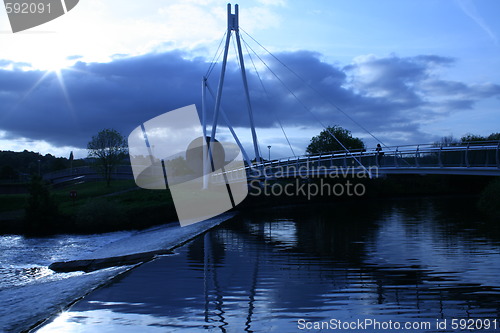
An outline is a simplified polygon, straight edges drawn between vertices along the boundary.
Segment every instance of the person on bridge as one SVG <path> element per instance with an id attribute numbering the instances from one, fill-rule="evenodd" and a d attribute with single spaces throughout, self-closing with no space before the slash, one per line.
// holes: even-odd
<path id="1" fill-rule="evenodd" d="M 377 152 L 376 157 L 376 162 L 377 166 L 380 166 L 381 161 L 384 154 L 382 151 L 382 148 L 380 144 L 377 144 L 376 151 Z"/>

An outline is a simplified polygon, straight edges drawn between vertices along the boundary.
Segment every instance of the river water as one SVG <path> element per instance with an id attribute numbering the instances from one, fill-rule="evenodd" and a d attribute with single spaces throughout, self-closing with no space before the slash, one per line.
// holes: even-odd
<path id="1" fill-rule="evenodd" d="M 475 211 L 473 198 L 450 197 L 446 198 L 425 198 L 329 204 L 315 204 L 253 210 L 244 213 L 179 248 L 176 255 L 159 258 L 123 275 L 113 283 L 90 294 L 41 328 L 39 332 L 266 332 L 333 331 L 341 326 L 343 332 L 384 332 L 396 326 L 407 332 L 457 332 L 465 325 L 477 332 L 500 332 L 500 223 L 486 222 Z"/>

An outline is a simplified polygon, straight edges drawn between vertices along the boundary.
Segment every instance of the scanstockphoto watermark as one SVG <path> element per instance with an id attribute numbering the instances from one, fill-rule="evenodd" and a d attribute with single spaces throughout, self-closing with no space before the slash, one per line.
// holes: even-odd
<path id="1" fill-rule="evenodd" d="M 430 321 L 401 322 L 389 320 L 385 321 L 381 321 L 374 319 L 360 319 L 349 321 L 345 321 L 338 319 L 331 319 L 327 321 L 309 321 L 305 319 L 299 319 L 297 322 L 297 328 L 300 330 L 331 330 L 351 332 L 354 331 L 371 331 L 375 330 L 380 332 L 385 331 L 399 330 L 404 332 L 407 331 L 419 331 L 423 330 L 426 331 L 432 329 L 434 324 Z M 441 328 L 442 326 L 436 325 L 435 328 Z"/>
<path id="2" fill-rule="evenodd" d="M 375 330 L 379 332 L 392 331 L 399 331 L 403 332 L 416 331 L 466 331 L 483 331 L 496 330 L 500 327 L 499 320 L 495 318 L 454 318 L 444 319 L 440 318 L 436 319 L 419 321 L 410 321 L 402 322 L 390 320 L 385 320 L 381 321 L 376 319 L 369 318 L 353 320 L 342 320 L 334 318 L 327 321 L 312 321 L 302 318 L 297 320 L 297 328 L 300 330 L 342 331 L 346 332 L 361 331 L 371 331 Z"/>
<path id="3" fill-rule="evenodd" d="M 374 177 L 378 177 L 378 168 L 374 166 L 369 168 L 359 167 L 315 166 L 308 163 L 301 165 L 264 167 L 254 173 L 259 177 L 266 179 L 275 179 L 275 182 L 265 182 L 264 184 L 256 182 L 250 182 L 250 195 L 255 196 L 298 196 L 305 197 L 309 200 L 315 197 L 322 196 L 335 196 L 360 197 L 366 195 L 366 185 L 360 180 Z M 286 179 L 279 182 L 278 179 Z"/>

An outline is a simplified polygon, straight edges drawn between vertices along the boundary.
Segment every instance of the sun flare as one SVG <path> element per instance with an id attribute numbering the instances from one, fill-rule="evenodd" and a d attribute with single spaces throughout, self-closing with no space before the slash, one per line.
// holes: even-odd
<path id="1" fill-rule="evenodd" d="M 45 71 L 50 72 L 60 73 L 62 70 L 71 66 L 70 62 L 66 59 L 63 58 L 63 59 L 55 57 L 51 57 L 49 58 L 41 59 L 34 64 L 36 68 L 38 68 Z"/>

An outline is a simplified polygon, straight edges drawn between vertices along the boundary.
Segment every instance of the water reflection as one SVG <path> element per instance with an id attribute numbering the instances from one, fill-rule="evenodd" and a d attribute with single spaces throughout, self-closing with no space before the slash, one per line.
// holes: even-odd
<path id="1" fill-rule="evenodd" d="M 488 233 L 483 222 L 464 203 L 468 199 L 450 198 L 446 199 L 418 199 L 354 204 L 302 206 L 279 208 L 248 213 L 182 247 L 176 256 L 169 256 L 144 265 L 122 277 L 114 283 L 93 293 L 43 328 L 39 332 L 150 331 L 192 331 L 196 329 L 220 332 L 238 332 L 297 331 L 297 320 L 303 318 L 312 321 L 365 319 L 404 321 L 433 321 L 439 318 L 500 317 L 500 240 L 495 233 Z"/>

